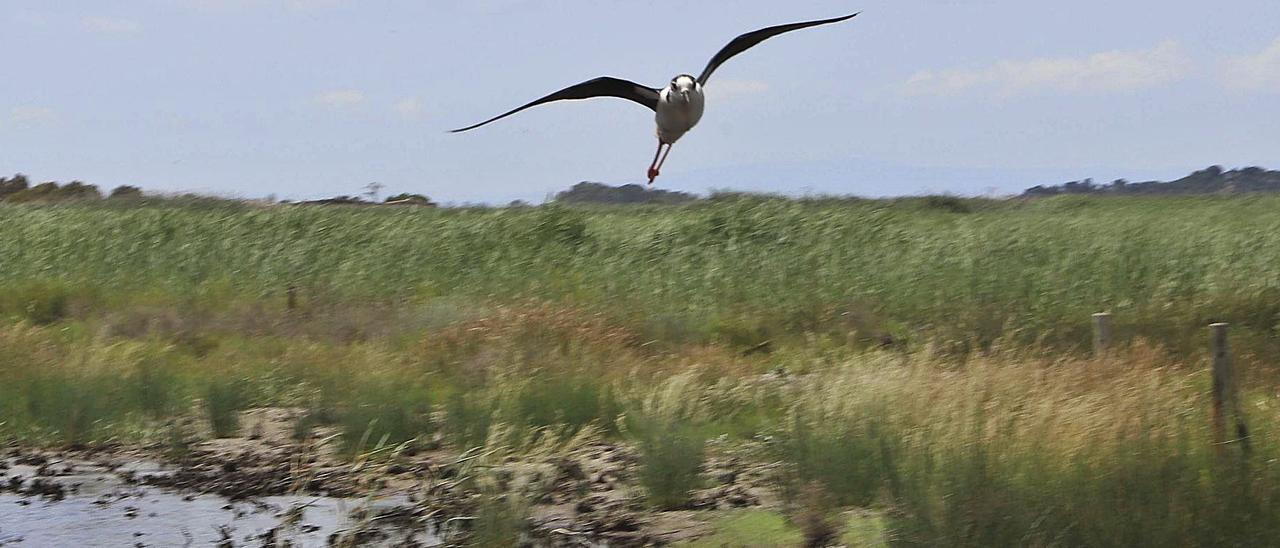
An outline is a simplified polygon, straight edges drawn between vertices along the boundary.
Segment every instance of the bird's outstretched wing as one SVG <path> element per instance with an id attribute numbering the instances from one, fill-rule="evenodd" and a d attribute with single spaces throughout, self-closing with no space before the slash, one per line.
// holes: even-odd
<path id="1" fill-rule="evenodd" d="M 468 127 L 451 130 L 451 134 L 471 130 L 532 107 L 551 102 L 563 100 L 577 100 L 598 97 L 615 97 L 630 100 L 656 111 L 659 95 L 658 90 L 629 81 L 611 77 L 600 77 L 574 85 L 553 93 L 488 120 Z"/>
<path id="2" fill-rule="evenodd" d="M 698 78 L 700 84 L 705 85 L 712 73 L 723 63 L 734 56 L 772 37 L 788 32 L 815 26 L 845 21 L 859 15 L 855 13 L 847 16 L 821 20 L 780 25 L 766 28 L 740 35 L 719 51 L 709 62 Z"/>

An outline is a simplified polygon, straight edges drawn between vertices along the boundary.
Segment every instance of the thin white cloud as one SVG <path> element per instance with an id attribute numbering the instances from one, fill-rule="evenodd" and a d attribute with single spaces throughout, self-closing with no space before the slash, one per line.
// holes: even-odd
<path id="1" fill-rule="evenodd" d="M 1280 38 L 1277 38 L 1268 48 L 1256 54 L 1237 57 L 1227 61 L 1226 84 L 1232 88 L 1245 91 L 1259 91 L 1280 92 Z"/>
<path id="2" fill-rule="evenodd" d="M 231 8 L 240 8 L 248 6 L 253 3 L 248 0 L 171 0 L 169 1 L 182 7 L 192 8 L 202 10 L 219 10 Z"/>
<path id="3" fill-rule="evenodd" d="M 15 11 L 9 18 L 14 23 L 24 26 L 36 28 L 43 28 L 48 27 L 50 23 L 49 18 L 45 13 L 41 12 L 26 10 Z"/>
<path id="4" fill-rule="evenodd" d="M 332 90 L 323 92 L 314 97 L 314 103 L 323 107 L 334 109 L 346 108 L 358 105 L 364 102 L 365 97 L 362 92 L 357 90 L 346 89 L 344 90 Z"/>
<path id="5" fill-rule="evenodd" d="M 180 5 L 203 10 L 219 10 L 255 8 L 264 7 L 284 7 L 294 11 L 309 11 L 333 8 L 339 6 L 347 0 L 170 0 Z"/>
<path id="6" fill-rule="evenodd" d="M 532 0 L 472 0 L 464 4 L 469 8 L 483 14 L 501 14 L 508 13 L 517 8 L 522 8 L 534 1 Z"/>
<path id="7" fill-rule="evenodd" d="M 396 102 L 393 106 L 393 110 L 404 119 L 413 120 L 421 118 L 424 113 L 424 106 L 422 100 L 416 97 L 409 97 Z"/>
<path id="8" fill-rule="evenodd" d="M 137 21 L 122 18 L 106 17 L 83 17 L 80 22 L 82 27 L 86 30 L 93 32 L 111 34 L 127 34 L 139 32 L 142 27 Z"/>
<path id="9" fill-rule="evenodd" d="M 56 120 L 56 113 L 52 108 L 40 106 L 19 106 L 11 109 L 9 119 L 17 125 L 28 127 L 47 124 Z"/>
<path id="10" fill-rule="evenodd" d="M 762 94 L 769 90 L 768 83 L 756 80 L 746 80 L 725 79 L 721 80 L 711 80 L 706 86 L 706 94 L 718 101 L 723 101 L 743 96 Z"/>
<path id="11" fill-rule="evenodd" d="M 947 96 L 973 91 L 1009 96 L 1037 92 L 1092 93 L 1129 92 L 1174 83 L 1186 77 L 1192 64 L 1175 41 L 1166 41 L 1148 50 L 1119 50 L 1097 53 L 1082 57 L 1045 58 L 1026 60 L 1005 60 L 988 67 L 976 69 L 925 70 L 915 73 L 902 88 L 905 94 Z"/>
<path id="12" fill-rule="evenodd" d="M 309 10 L 333 8 L 343 3 L 344 0 L 289 0 L 285 3 L 292 9 L 303 11 Z"/>

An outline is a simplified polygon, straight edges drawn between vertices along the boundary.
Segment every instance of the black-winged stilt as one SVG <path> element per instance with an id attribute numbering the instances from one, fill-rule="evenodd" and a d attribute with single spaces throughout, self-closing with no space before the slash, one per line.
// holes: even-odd
<path id="1" fill-rule="evenodd" d="M 452 130 L 453 133 L 468 131 L 529 108 L 554 101 L 587 99 L 597 97 L 615 97 L 630 100 L 654 110 L 656 114 L 658 148 L 647 173 L 650 185 L 657 176 L 673 144 L 697 124 L 703 115 L 705 100 L 703 89 L 712 73 L 727 60 L 769 38 L 788 32 L 815 26 L 845 21 L 859 14 L 855 14 L 834 18 L 774 26 L 740 35 L 715 54 L 697 78 L 687 74 L 676 76 L 665 88 L 652 88 L 614 77 L 600 77 L 565 88 L 493 118 L 468 127 Z M 662 147 L 667 146 L 665 155 Z"/>

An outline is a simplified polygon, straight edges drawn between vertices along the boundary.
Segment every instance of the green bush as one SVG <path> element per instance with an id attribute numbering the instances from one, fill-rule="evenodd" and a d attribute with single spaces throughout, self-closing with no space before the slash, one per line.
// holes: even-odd
<path id="1" fill-rule="evenodd" d="M 467 545 L 488 548 L 503 548 L 522 545 L 527 536 L 529 511 L 526 501 L 515 495 L 494 496 L 490 493 L 482 497 L 471 527 L 472 534 L 467 540 Z"/>
<path id="2" fill-rule="evenodd" d="M 118 382 L 108 377 L 96 375 L 53 375 L 41 375 L 22 386 L 27 402 L 27 411 L 30 422 L 37 429 L 48 429 L 53 438 L 66 443 L 79 444 L 97 439 L 99 431 L 114 420 L 119 419 L 124 410 L 112 401 Z"/>
<path id="3" fill-rule="evenodd" d="M 174 364 L 170 362 L 170 356 L 160 353 L 143 356 L 123 380 L 124 394 L 130 407 L 141 411 L 148 416 L 156 419 L 165 418 L 180 410 L 184 388 L 182 379 L 173 369 Z"/>
<path id="4" fill-rule="evenodd" d="M 434 429 L 430 419 L 432 404 L 429 392 L 411 382 L 396 378 L 353 380 L 358 386 L 349 399 L 341 405 L 339 423 L 342 429 L 344 446 L 348 452 L 355 454 L 373 449 L 376 444 L 396 445 L 422 435 L 431 433 Z"/>
<path id="5" fill-rule="evenodd" d="M 782 457 L 794 467 L 787 487 L 793 492 L 809 482 L 816 482 L 841 504 L 867 506 L 877 500 L 888 479 L 894 473 L 897 438 L 903 433 L 892 430 L 892 426 L 877 420 L 873 413 L 858 422 L 827 422 L 820 419 L 795 418 L 781 439 Z"/>
<path id="6" fill-rule="evenodd" d="M 15 284 L 8 286 L 0 285 L 0 315 L 14 317 L 39 325 L 49 325 L 65 318 L 70 314 L 72 301 L 76 293 L 69 285 L 58 281 L 39 280 Z"/>
<path id="7" fill-rule="evenodd" d="M 515 398 L 510 423 L 536 427 L 562 425 L 577 429 L 592 423 L 608 426 L 619 412 L 619 408 L 610 391 L 600 378 L 583 374 L 538 375 L 521 386 Z"/>
<path id="8" fill-rule="evenodd" d="M 692 491 L 701 484 L 701 474 L 705 456 L 705 439 L 688 424 L 649 422 L 637 440 L 640 453 L 639 481 L 646 491 L 649 502 L 657 508 L 671 510 L 683 508 L 688 504 Z"/>
<path id="9" fill-rule="evenodd" d="M 240 428 L 239 412 L 248 404 L 248 387 L 243 379 L 214 378 L 207 381 L 203 393 L 203 398 L 205 409 L 214 437 L 223 438 L 236 436 Z"/>

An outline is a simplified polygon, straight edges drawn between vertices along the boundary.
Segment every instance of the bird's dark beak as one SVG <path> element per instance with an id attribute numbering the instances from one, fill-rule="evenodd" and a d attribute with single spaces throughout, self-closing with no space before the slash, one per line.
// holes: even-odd
<path id="1" fill-rule="evenodd" d="M 681 90 L 681 94 L 685 102 L 689 102 L 689 91 L 685 90 Z"/>

